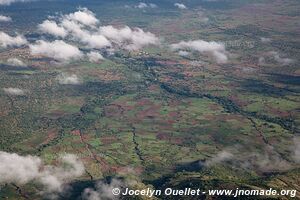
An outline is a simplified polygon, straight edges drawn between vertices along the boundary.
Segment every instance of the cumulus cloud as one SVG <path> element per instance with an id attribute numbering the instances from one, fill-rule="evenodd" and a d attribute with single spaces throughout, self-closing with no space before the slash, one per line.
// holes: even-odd
<path id="1" fill-rule="evenodd" d="M 9 5 L 13 3 L 20 2 L 28 2 L 33 0 L 0 0 L 0 5 Z"/>
<path id="2" fill-rule="evenodd" d="M 55 21 L 45 20 L 43 23 L 38 26 L 38 28 L 41 32 L 45 33 L 58 37 L 62 37 L 62 38 L 66 37 L 67 33 L 67 31 L 62 27 L 58 26 L 56 22 Z"/>
<path id="3" fill-rule="evenodd" d="M 79 17 L 77 21 L 73 19 L 75 17 L 69 17 L 70 15 L 72 16 L 72 14 L 71 14 L 64 17 L 61 22 L 61 26 L 65 28 L 70 34 L 72 38 L 76 41 L 78 41 L 88 46 L 86 47 L 99 49 L 104 48 L 112 46 L 111 45 L 110 41 L 104 36 L 96 32 L 91 33 L 89 30 L 85 29 L 83 24 L 79 23 Z M 91 11 L 85 10 L 86 12 L 90 12 Z M 89 24 L 91 23 L 86 23 Z"/>
<path id="4" fill-rule="evenodd" d="M 104 59 L 104 58 L 100 53 L 93 51 L 91 53 L 90 51 L 87 55 L 89 61 L 94 63 L 99 62 L 99 61 Z"/>
<path id="5" fill-rule="evenodd" d="M 67 62 L 71 60 L 81 59 L 84 56 L 77 46 L 81 45 L 85 48 L 91 50 L 92 52 L 87 54 L 86 58 L 93 62 L 97 62 L 103 58 L 102 55 L 92 50 L 98 50 L 105 51 L 108 53 L 112 52 L 116 49 L 124 49 L 130 51 L 135 51 L 150 45 L 159 45 L 159 39 L 153 34 L 145 31 L 139 28 L 131 28 L 127 26 L 121 28 L 117 28 L 109 25 L 107 26 L 97 26 L 99 22 L 94 13 L 86 8 L 80 8 L 78 11 L 58 17 L 50 20 L 46 20 L 37 27 L 43 33 L 52 35 L 58 37 L 64 38 L 64 40 L 47 41 L 39 40 L 34 43 L 29 45 L 30 50 L 32 55 L 37 55 L 46 56 L 60 62 Z M 151 7 L 155 7 L 155 4 L 146 4 Z M 7 46 L 9 42 L 3 43 L 3 45 Z M 64 42 L 69 41 L 70 43 Z"/>
<path id="6" fill-rule="evenodd" d="M 82 8 L 76 12 L 70 14 L 65 16 L 66 19 L 73 21 L 79 22 L 81 24 L 88 26 L 95 26 L 99 21 L 95 16 L 95 14 L 86 8 Z"/>
<path id="7" fill-rule="evenodd" d="M 139 3 L 139 4 L 134 7 L 137 8 L 141 9 L 150 8 L 157 8 L 158 6 L 156 4 L 150 3 L 149 4 L 142 2 Z"/>
<path id="8" fill-rule="evenodd" d="M 23 61 L 17 58 L 10 58 L 7 60 L 7 64 L 12 66 L 21 67 L 25 67 L 26 65 Z"/>
<path id="9" fill-rule="evenodd" d="M 221 163 L 225 161 L 231 160 L 233 158 L 233 154 L 229 152 L 224 150 L 224 151 L 219 152 L 215 157 L 213 157 L 205 162 L 206 167 L 207 166 L 211 166 L 216 164 Z"/>
<path id="10" fill-rule="evenodd" d="M 272 51 L 268 53 L 271 57 L 273 57 L 274 60 L 279 63 L 283 65 L 288 65 L 293 63 L 294 61 L 293 59 L 287 58 L 283 58 L 279 53 L 275 51 Z"/>
<path id="11" fill-rule="evenodd" d="M 60 74 L 57 78 L 60 84 L 69 85 L 77 85 L 81 83 L 81 82 L 77 75 L 75 74 L 70 75 L 63 73 L 61 74 Z"/>
<path id="12" fill-rule="evenodd" d="M 91 188 L 86 188 L 83 193 L 82 195 L 82 199 L 85 200 L 92 200 L 111 199 L 115 199 L 115 197 L 112 193 L 112 189 L 116 188 L 120 188 L 124 187 L 124 183 L 121 181 L 117 179 L 112 179 L 109 184 L 102 181 L 98 182 L 96 186 L 96 190 Z"/>
<path id="13" fill-rule="evenodd" d="M 104 27 L 100 27 L 100 33 L 115 43 L 122 47 L 123 47 L 128 50 L 137 50 L 149 45 L 158 45 L 159 43 L 159 39 L 153 34 L 149 32 L 145 32 L 141 29 L 139 28 L 131 29 L 131 28 L 127 26 L 119 29 L 112 26 L 102 26 Z"/>
<path id="14" fill-rule="evenodd" d="M 21 96 L 25 95 L 25 91 L 19 88 L 3 88 L 4 92 L 10 95 L 17 96 Z"/>
<path id="15" fill-rule="evenodd" d="M 289 163 L 281 157 L 281 156 L 274 152 L 270 153 L 265 152 L 264 154 L 253 153 L 248 156 L 247 161 L 244 161 L 243 164 L 246 167 L 254 169 L 256 168 L 263 172 L 282 171 L 284 171 L 290 169 L 291 167 L 290 163 Z"/>
<path id="16" fill-rule="evenodd" d="M 70 20 L 66 18 L 62 18 L 60 22 L 61 26 L 62 26 L 71 34 L 76 36 L 77 37 L 81 37 L 85 35 L 85 33 L 83 29 L 83 25 L 75 21 Z"/>
<path id="17" fill-rule="evenodd" d="M 179 51 L 178 54 L 179 55 L 183 57 L 185 57 L 189 55 L 191 53 L 187 51 Z"/>
<path id="18" fill-rule="evenodd" d="M 61 37 L 66 38 L 76 44 L 83 44 L 85 48 L 92 49 L 111 51 L 114 47 L 125 49 L 131 51 L 140 49 L 149 45 L 155 45 L 159 44 L 159 39 L 152 33 L 143 31 L 142 29 L 136 28 L 133 29 L 126 26 L 122 28 L 116 28 L 112 26 L 103 26 L 97 27 L 99 20 L 95 16 L 95 14 L 86 8 L 82 8 L 78 11 L 65 15 L 60 16 L 57 21 L 46 20 L 41 24 L 38 27 L 41 32 L 53 35 L 57 37 Z M 145 4 L 150 7 L 155 7 L 155 4 Z M 45 42 L 39 42 L 42 44 L 45 46 Z"/>
<path id="19" fill-rule="evenodd" d="M 12 18 L 7 16 L 1 15 L 0 16 L 0 22 L 8 22 L 12 21 Z"/>
<path id="20" fill-rule="evenodd" d="M 64 42 L 65 41 L 60 40 L 56 40 L 52 42 L 42 41 L 44 40 L 40 40 L 36 42 L 36 44 L 29 45 L 31 53 L 34 55 L 43 55 L 57 60 L 62 62 L 66 62 L 72 60 L 80 59 L 83 55 L 81 51 L 77 47 Z"/>
<path id="21" fill-rule="evenodd" d="M 17 47 L 27 44 L 27 41 L 22 35 L 18 35 L 14 37 L 7 34 L 3 32 L 0 32 L 0 46 L 4 48 L 9 47 Z"/>
<path id="22" fill-rule="evenodd" d="M 134 7 L 142 9 L 144 8 L 147 8 L 149 6 L 145 3 L 141 2 L 136 6 Z"/>
<path id="23" fill-rule="evenodd" d="M 151 8 L 157 8 L 158 6 L 156 4 L 150 3 L 149 6 Z"/>
<path id="24" fill-rule="evenodd" d="M 271 42 L 271 39 L 269 38 L 262 37 L 260 38 L 262 43 L 267 43 Z"/>
<path id="25" fill-rule="evenodd" d="M 86 45 L 86 47 L 99 49 L 109 47 L 111 46 L 111 43 L 102 35 L 96 32 L 91 32 L 91 27 L 95 28 L 95 26 L 99 21 L 95 16 L 95 14 L 86 8 L 82 8 L 76 12 L 60 17 L 58 22 L 47 20 L 40 24 L 38 29 L 45 33 L 64 38 L 64 37 L 69 36 L 73 41 L 82 43 Z"/>
<path id="26" fill-rule="evenodd" d="M 180 9 L 187 9 L 187 8 L 184 4 L 180 3 L 175 3 L 174 6 Z"/>
<path id="27" fill-rule="evenodd" d="M 221 163 L 227 162 L 236 167 L 247 169 L 255 170 L 259 172 L 264 172 L 285 171 L 291 169 L 292 165 L 286 160 L 281 157 L 271 146 L 267 146 L 265 151 L 261 152 L 251 152 L 241 153 L 240 148 L 234 149 L 229 149 L 219 152 L 216 156 L 212 158 L 207 160 L 203 165 L 209 167 Z"/>
<path id="28" fill-rule="evenodd" d="M 66 154 L 59 157 L 60 166 L 44 165 L 42 161 L 39 157 L 33 156 L 21 156 L 17 154 L 13 153 L 9 153 L 1 151 L 0 156 L 1 163 L 0 164 L 0 183 L 13 183 L 22 185 L 28 183 L 32 181 L 40 183 L 45 186 L 47 191 L 56 192 L 60 192 L 63 188 L 63 184 L 77 177 L 81 176 L 84 172 L 84 167 L 82 163 L 78 160 L 76 156 L 71 154 Z"/>
<path id="29" fill-rule="evenodd" d="M 265 63 L 265 58 L 263 57 L 259 57 L 258 62 L 259 65 L 264 65 Z"/>
<path id="30" fill-rule="evenodd" d="M 0 154 L 1 161 L 0 168 L 0 182 L 3 183 L 14 183 L 23 184 L 27 183 L 35 178 L 38 173 L 39 175 L 39 169 L 41 165 L 41 161 L 38 157 L 28 156 L 24 157 L 13 153 L 13 154 L 1 151 Z"/>
<path id="31" fill-rule="evenodd" d="M 188 42 L 183 41 L 176 44 L 172 44 L 171 47 L 174 50 L 190 50 L 197 51 L 201 53 L 207 53 L 211 55 L 218 63 L 226 63 L 228 59 L 227 55 L 226 54 L 225 46 L 224 44 L 212 41 L 213 42 L 208 42 L 201 40 L 197 40 L 193 41 L 186 41 Z"/>
<path id="32" fill-rule="evenodd" d="M 106 48 L 111 46 L 111 42 L 104 36 L 99 34 L 87 34 L 85 37 L 81 38 L 81 41 L 87 45 L 88 45 L 89 48 L 98 49 Z"/>

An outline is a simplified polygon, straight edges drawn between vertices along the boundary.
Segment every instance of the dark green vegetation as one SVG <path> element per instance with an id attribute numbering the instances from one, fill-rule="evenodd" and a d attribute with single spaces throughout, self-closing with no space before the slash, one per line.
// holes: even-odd
<path id="1" fill-rule="evenodd" d="M 130 53 L 121 51 L 98 64 L 85 62 L 71 63 L 66 66 L 48 66 L 47 62 L 26 68 L 17 68 L 0 64 L 0 84 L 2 88 L 13 87 L 26 89 L 26 96 L 9 96 L 1 90 L 0 97 L 0 147 L 1 151 L 16 152 L 22 155 L 30 154 L 39 156 L 49 164 L 56 160 L 58 154 L 66 152 L 76 154 L 83 160 L 86 170 L 85 175 L 71 184 L 73 191 L 69 196 L 62 196 L 61 199 L 76 199 L 86 187 L 92 187 L 96 181 L 113 177 L 136 180 L 137 184 L 131 187 L 142 188 L 151 187 L 160 189 L 169 187 L 182 188 L 188 187 L 206 189 L 229 188 L 256 188 L 293 189 L 300 190 L 299 166 L 294 159 L 295 144 L 292 139 L 299 134 L 300 77 L 299 60 L 300 50 L 299 23 L 300 19 L 296 11 L 300 9 L 300 5 L 298 1 L 219 1 L 212 2 L 191 0 L 185 2 L 191 9 L 180 11 L 172 7 L 173 1 L 152 1 L 160 7 L 156 10 L 144 12 L 137 9 L 125 10 L 123 1 L 105 2 L 100 3 L 79 1 L 59 8 L 65 13 L 71 12 L 79 5 L 83 5 L 94 11 L 103 23 L 126 24 L 143 28 L 165 39 L 165 44 L 174 43 L 184 40 L 202 39 L 206 41 L 240 41 L 237 46 L 227 46 L 226 50 L 231 54 L 227 64 L 219 65 L 206 56 L 194 53 L 187 58 L 181 57 L 164 46 L 145 49 L 149 54 Z M 42 1 L 31 4 L 37 13 L 28 17 L 33 21 L 29 25 L 21 20 L 22 12 L 28 12 L 17 5 L 3 9 L 3 13 L 11 13 L 16 19 L 20 29 L 33 30 L 47 15 L 45 8 L 52 14 L 57 11 L 58 2 L 50 3 L 46 7 Z M 24 186 L 6 185 L 0 190 L 0 199 L 7 196 L 11 199 L 36 199 L 41 198 L 34 192 L 38 187 L 32 183 Z M 84 82 L 79 85 L 60 85 L 55 77 L 62 72 L 80 74 Z M 209 165 L 201 164 L 214 159 L 221 151 L 228 151 L 234 154 L 234 159 Z M 267 54 L 271 51 L 279 52 L 296 61 L 288 65 L 278 62 Z M 205 23 L 196 12 L 204 12 L 209 21 Z M 273 39 L 268 44 L 261 41 L 262 37 Z M 10 49 L 10 55 L 19 55 L 18 50 Z M 7 50 L 0 51 L 0 58 L 7 56 Z M 259 57 L 265 57 L 265 63 L 259 63 Z M 286 169 L 280 163 L 290 163 Z M 160 199 L 172 199 L 163 195 Z M 137 4 L 134 0 L 126 4 Z M 2 29 L 14 30 L 9 26 Z M 212 199 L 203 195 L 202 199 Z M 22 54 L 26 55 L 26 48 Z"/>

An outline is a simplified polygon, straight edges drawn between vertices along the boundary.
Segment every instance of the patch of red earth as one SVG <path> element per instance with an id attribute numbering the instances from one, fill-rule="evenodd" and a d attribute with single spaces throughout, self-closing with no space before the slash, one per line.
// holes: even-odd
<path id="1" fill-rule="evenodd" d="M 210 110 L 214 111 L 218 111 L 222 109 L 219 105 L 215 104 L 210 104 L 209 107 Z"/>
<path id="2" fill-rule="evenodd" d="M 229 99 L 231 100 L 236 104 L 241 107 L 247 106 L 248 104 L 248 102 L 246 101 L 244 101 L 240 99 L 236 96 L 231 95 L 230 97 L 229 95 Z"/>
<path id="3" fill-rule="evenodd" d="M 174 137 L 166 133 L 159 133 L 158 135 L 157 133 L 156 139 L 160 140 L 167 141 L 173 144 L 182 144 L 182 138 L 176 137 Z"/>
<path id="4" fill-rule="evenodd" d="M 160 105 L 154 105 L 150 107 L 137 113 L 137 118 L 140 119 L 149 118 L 160 117 L 159 111 L 161 107 Z"/>
<path id="5" fill-rule="evenodd" d="M 177 123 L 177 121 L 173 122 L 175 123 L 164 123 L 164 125 L 159 126 L 159 129 L 158 130 L 170 131 L 174 131 L 174 129 L 173 124 Z"/>
<path id="6" fill-rule="evenodd" d="M 103 144 L 111 144 L 117 142 L 117 138 L 114 136 L 104 136 L 106 137 L 101 137 L 100 140 Z"/>
<path id="7" fill-rule="evenodd" d="M 178 118 L 179 117 L 179 113 L 176 111 L 173 111 L 169 112 L 169 117 L 172 118 Z"/>
<path id="8" fill-rule="evenodd" d="M 139 175 L 145 170 L 141 167 L 129 168 L 127 167 L 113 166 L 111 167 L 112 171 L 113 171 L 118 174 L 128 174 L 126 175 L 131 174 Z"/>
<path id="9" fill-rule="evenodd" d="M 80 130 L 73 130 L 72 132 L 71 130 L 71 135 L 78 136 L 80 136 Z"/>
<path id="10" fill-rule="evenodd" d="M 177 122 L 174 120 L 167 120 L 168 125 L 169 124 L 173 124 Z"/>
<path id="11" fill-rule="evenodd" d="M 111 104 L 112 105 L 118 106 L 119 108 L 120 109 L 125 112 L 126 111 L 130 111 L 136 108 L 135 107 L 135 106 L 128 105 L 127 101 L 126 100 L 124 101 L 116 101 Z M 130 101 L 132 100 L 128 100 L 128 102 Z"/>
<path id="12" fill-rule="evenodd" d="M 189 61 L 183 60 L 182 60 L 178 62 L 180 63 L 178 64 L 185 65 L 189 65 Z"/>
<path id="13" fill-rule="evenodd" d="M 216 119 L 216 115 L 212 115 L 206 114 L 207 115 L 203 115 L 204 119 L 211 121 L 217 120 Z"/>
<path id="14" fill-rule="evenodd" d="M 187 71 L 183 72 L 183 75 L 186 77 L 194 77 L 196 74 L 194 72 L 190 71 Z"/>
<path id="15" fill-rule="evenodd" d="M 83 133 L 82 135 L 81 133 L 81 137 L 84 141 L 88 141 L 92 139 L 92 135 L 87 134 Z"/>
<path id="16" fill-rule="evenodd" d="M 268 107 L 268 111 L 274 115 L 285 118 L 290 117 L 290 112 L 286 111 L 283 111 L 276 108 L 267 106 Z"/>
<path id="17" fill-rule="evenodd" d="M 137 101 L 136 106 L 141 106 L 152 105 L 153 104 L 149 99 L 143 98 L 144 99 L 139 99 L 141 100 Z"/>
<path id="18" fill-rule="evenodd" d="M 101 157 L 97 155 L 93 154 L 95 155 L 93 155 L 96 160 L 100 163 L 101 167 L 101 171 L 104 172 L 111 172 L 111 169 L 107 161 Z"/>
<path id="19" fill-rule="evenodd" d="M 193 125 L 195 125 L 199 124 L 199 121 L 195 120 L 191 120 L 189 123 Z"/>
<path id="20" fill-rule="evenodd" d="M 50 129 L 52 130 L 48 131 L 46 140 L 42 142 L 42 145 L 47 144 L 51 141 L 57 137 L 58 133 L 59 132 L 55 129 Z"/>
<path id="21" fill-rule="evenodd" d="M 90 163 L 95 161 L 91 158 L 91 157 L 87 155 L 88 156 L 82 157 L 79 159 L 84 163 Z"/>
<path id="22" fill-rule="evenodd" d="M 153 156 L 150 158 L 148 158 L 146 159 L 151 161 L 151 163 L 161 163 L 162 159 L 160 156 Z"/>
<path id="23" fill-rule="evenodd" d="M 155 84 L 151 85 L 147 88 L 151 91 L 159 91 L 160 89 L 161 88 L 157 85 L 153 85 Z"/>
<path id="24" fill-rule="evenodd" d="M 168 76 L 163 76 L 162 78 L 161 76 L 162 81 L 167 83 L 172 81 L 172 77 Z"/>
<path id="25" fill-rule="evenodd" d="M 1 112 L 0 111 L 0 116 L 3 117 L 7 115 L 8 115 L 8 111 L 3 112 L 5 111 Z"/>
<path id="26" fill-rule="evenodd" d="M 114 117 L 122 115 L 123 113 L 122 107 L 117 105 L 109 105 L 104 108 L 105 116 L 110 117 Z"/>
<path id="27" fill-rule="evenodd" d="M 168 102 L 168 105 L 171 107 L 176 107 L 182 104 L 183 103 L 176 100 L 172 100 Z"/>
<path id="28" fill-rule="evenodd" d="M 225 114 L 221 114 L 223 115 L 218 115 L 218 119 L 221 120 L 229 121 L 234 120 L 241 122 L 248 122 L 248 119 L 240 115 L 234 114 L 229 115 Z"/>

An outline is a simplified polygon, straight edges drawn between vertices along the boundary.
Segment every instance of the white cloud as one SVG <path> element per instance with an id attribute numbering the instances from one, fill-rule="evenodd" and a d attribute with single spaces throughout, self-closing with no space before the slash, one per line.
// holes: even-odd
<path id="1" fill-rule="evenodd" d="M 99 62 L 99 61 L 104 59 L 102 55 L 100 53 L 92 51 L 93 52 L 89 52 L 87 55 L 89 61 L 94 63 Z"/>
<path id="2" fill-rule="evenodd" d="M 10 95 L 17 96 L 21 96 L 25 95 L 25 91 L 19 88 L 3 88 L 4 92 Z"/>
<path id="3" fill-rule="evenodd" d="M 293 63 L 294 61 L 294 60 L 289 58 L 285 58 L 281 57 L 281 56 L 278 52 L 274 51 L 272 51 L 268 53 L 271 57 L 272 56 L 275 61 L 283 65 L 288 65 Z"/>
<path id="4" fill-rule="evenodd" d="M 178 54 L 179 55 L 183 57 L 185 57 L 189 55 L 191 53 L 187 51 L 179 51 Z"/>
<path id="5" fill-rule="evenodd" d="M 0 16 L 0 22 L 8 22 L 12 21 L 12 18 L 7 16 L 1 15 Z"/>
<path id="6" fill-rule="evenodd" d="M 141 2 L 136 6 L 134 7 L 141 9 L 146 8 L 149 6 L 145 3 Z"/>
<path id="7" fill-rule="evenodd" d="M 112 26 L 102 26 L 104 27 L 100 27 L 100 33 L 120 46 L 128 50 L 137 50 L 149 45 L 158 45 L 159 43 L 159 39 L 153 34 L 149 32 L 145 32 L 141 29 L 140 28 L 132 29 L 127 26 L 119 29 Z"/>
<path id="8" fill-rule="evenodd" d="M 67 62 L 67 61 L 80 59 L 83 55 L 81 51 L 75 46 L 68 44 L 61 40 L 56 40 L 53 42 L 48 42 L 41 40 L 40 40 L 36 42 L 36 44 L 29 45 L 31 53 L 34 55 L 41 55 L 49 57 L 57 60 L 63 62 Z"/>
<path id="9" fill-rule="evenodd" d="M 0 151 L 0 158 L 1 162 L 0 167 L 0 183 L 5 183 L 26 184 L 32 181 L 38 182 L 45 186 L 47 191 L 56 192 L 60 192 L 63 188 L 63 184 L 77 177 L 81 176 L 84 172 L 84 168 L 83 164 L 79 161 L 75 155 L 69 154 L 63 155 L 59 158 L 60 164 L 59 166 L 44 165 L 42 161 L 39 157 L 33 156 L 21 156 L 17 154 L 4 152 Z"/>
<path id="10" fill-rule="evenodd" d="M 63 73 L 61 74 L 60 74 L 57 78 L 60 84 L 69 85 L 77 85 L 81 83 L 81 82 L 77 75 L 75 74 L 70 75 Z"/>
<path id="11" fill-rule="evenodd" d="M 28 2 L 33 0 L 0 0 L 0 5 L 9 5 L 13 3 L 20 2 Z"/>
<path id="12" fill-rule="evenodd" d="M 259 57 L 258 62 L 259 65 L 264 65 L 265 63 L 265 58 L 263 57 Z"/>
<path id="13" fill-rule="evenodd" d="M 247 155 L 246 159 L 242 162 L 242 164 L 245 168 L 256 169 L 257 169 L 263 172 L 279 171 L 283 171 L 287 170 L 291 168 L 291 165 L 278 154 L 275 152 L 268 152 L 270 153 L 264 152 L 266 153 L 254 153 Z"/>
<path id="14" fill-rule="evenodd" d="M 205 164 L 206 166 L 210 166 L 221 163 L 225 161 L 231 160 L 233 158 L 233 154 L 229 152 L 224 150 L 224 151 L 219 152 L 216 156 L 206 161 Z"/>
<path id="15" fill-rule="evenodd" d="M 86 36 L 81 38 L 81 41 L 86 44 L 89 48 L 98 49 L 107 48 L 105 47 L 110 47 L 111 45 L 110 41 L 104 36 L 99 34 L 88 34 L 87 32 Z"/>
<path id="16" fill-rule="evenodd" d="M 82 8 L 78 11 L 65 16 L 65 18 L 69 20 L 78 22 L 84 25 L 91 26 L 95 26 L 99 21 L 95 16 L 95 14 L 86 8 Z"/>
<path id="17" fill-rule="evenodd" d="M 201 53 L 207 53 L 214 57 L 215 60 L 219 63 L 226 63 L 228 59 L 228 58 L 226 54 L 225 45 L 221 43 L 214 42 L 208 42 L 201 40 L 197 40 L 193 41 L 189 41 L 187 42 L 183 41 L 176 44 L 172 44 L 171 47 L 174 50 L 192 50 L 197 51 Z"/>
<path id="18" fill-rule="evenodd" d="M 249 169 L 261 172 L 265 172 L 284 171 L 291 169 L 292 165 L 287 161 L 281 157 L 281 155 L 276 152 L 272 146 L 266 146 L 265 151 L 261 152 L 253 152 L 249 151 L 245 153 L 239 150 L 241 147 L 234 149 L 230 149 L 224 150 L 220 152 L 214 157 L 206 161 L 204 165 L 208 167 L 225 162 L 229 162 L 232 166 L 241 168 L 245 169 Z"/>
<path id="19" fill-rule="evenodd" d="M 151 8 L 157 8 L 158 6 L 156 4 L 150 3 L 149 6 Z"/>
<path id="20" fill-rule="evenodd" d="M 68 31 L 73 35 L 77 37 L 80 37 L 85 36 L 86 33 L 85 33 L 83 29 L 83 25 L 78 23 L 79 22 L 74 21 L 64 18 L 61 21 L 61 25 Z"/>
<path id="21" fill-rule="evenodd" d="M 23 67 L 27 65 L 21 60 L 17 58 L 10 58 L 7 60 L 7 64 L 9 65 L 19 67 Z"/>
<path id="22" fill-rule="evenodd" d="M 141 9 L 149 8 L 153 8 L 152 9 L 159 7 L 155 4 L 153 3 L 146 4 L 148 3 L 141 2 L 137 5 L 133 7 Z M 131 7 L 127 5 L 126 7 L 129 8 Z"/>
<path id="23" fill-rule="evenodd" d="M 260 38 L 262 43 L 268 43 L 272 41 L 270 38 L 260 37 L 262 38 Z"/>
<path id="24" fill-rule="evenodd" d="M 78 41 L 85 44 L 89 48 L 94 48 L 99 49 L 104 48 L 112 46 L 111 45 L 110 41 L 104 36 L 96 32 L 97 33 L 92 33 L 84 28 L 84 26 L 76 21 L 73 21 L 67 18 L 63 18 L 61 22 L 61 25 L 68 31 L 75 41 Z"/>
<path id="25" fill-rule="evenodd" d="M 5 47 L 3 48 L 10 47 L 17 47 L 27 44 L 27 40 L 21 35 L 18 35 L 14 37 L 7 34 L 3 32 L 0 32 L 0 46 Z"/>
<path id="26" fill-rule="evenodd" d="M 184 4 L 180 3 L 175 3 L 174 6 L 180 9 L 187 9 L 187 8 Z"/>
<path id="27" fill-rule="evenodd" d="M 124 183 L 121 181 L 117 179 L 112 179 L 112 180 L 109 184 L 105 183 L 102 181 L 98 182 L 96 186 L 96 190 L 90 188 L 86 188 L 83 193 L 82 195 L 82 199 L 85 200 L 93 200 L 110 199 L 114 199 L 117 197 L 112 194 L 112 190 L 115 188 L 120 188 L 124 187 Z"/>
<path id="28" fill-rule="evenodd" d="M 1 161 L 0 170 L 0 182 L 3 183 L 14 183 L 23 184 L 27 183 L 35 178 L 38 173 L 39 175 L 39 168 L 42 164 L 41 160 L 37 157 L 29 156 L 20 156 L 16 154 L 12 154 L 0 151 L 0 156 Z"/>
<path id="29" fill-rule="evenodd" d="M 132 29 L 126 26 L 122 28 L 116 28 L 112 26 L 104 26 L 96 27 L 99 21 L 95 16 L 95 14 L 86 8 L 81 8 L 79 11 L 56 18 L 58 21 L 50 20 L 46 20 L 37 27 L 44 33 L 64 38 L 72 43 L 72 45 L 62 40 L 58 40 L 51 42 L 40 40 L 33 44 L 29 45 L 32 55 L 44 55 L 62 62 L 69 61 L 75 59 L 79 59 L 83 56 L 82 52 L 78 49 L 77 45 L 83 45 L 83 48 L 98 50 L 104 50 L 109 53 L 119 48 L 131 51 L 138 50 L 149 45 L 159 45 L 159 39 L 153 34 L 149 32 L 146 32 L 139 28 Z M 88 59 L 93 62 L 104 58 L 99 54 L 92 53 L 87 55 Z M 149 4 L 150 7 L 155 7 L 155 4 Z"/>
<path id="30" fill-rule="evenodd" d="M 38 26 L 38 28 L 41 32 L 45 33 L 58 37 L 62 37 L 62 38 L 66 37 L 67 33 L 67 31 L 62 27 L 58 26 L 56 22 L 55 21 L 45 20 L 43 23 Z"/>

